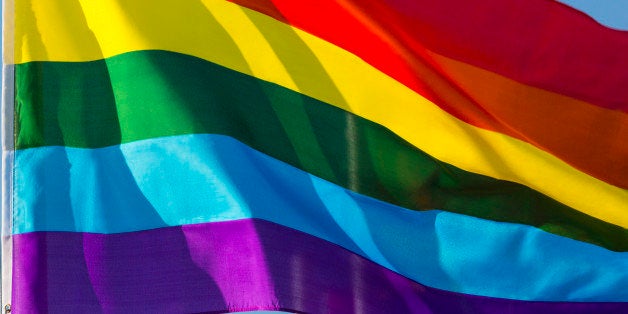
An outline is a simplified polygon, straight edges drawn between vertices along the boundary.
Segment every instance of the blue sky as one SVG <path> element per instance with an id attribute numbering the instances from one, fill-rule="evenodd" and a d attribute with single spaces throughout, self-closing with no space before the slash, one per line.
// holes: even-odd
<path id="1" fill-rule="evenodd" d="M 559 0 L 559 1 L 578 9 L 586 13 L 597 20 L 601 23 L 614 28 L 628 30 L 628 0 Z"/>

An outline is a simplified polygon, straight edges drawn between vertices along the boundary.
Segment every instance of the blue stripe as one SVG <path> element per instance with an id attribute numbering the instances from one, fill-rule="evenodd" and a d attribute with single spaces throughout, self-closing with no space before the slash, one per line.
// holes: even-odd
<path id="1" fill-rule="evenodd" d="M 186 135 L 147 140 L 98 149 L 46 147 L 16 151 L 14 232 L 19 233 L 38 231 L 63 231 L 109 233 L 125 232 L 185 224 L 251 218 L 260 218 L 302 231 L 337 244 L 418 282 L 436 288 L 462 293 L 525 300 L 568 301 L 628 301 L 628 254 L 609 251 L 600 247 L 547 233 L 529 226 L 494 222 L 441 211 L 415 212 L 356 194 L 266 156 L 231 138 L 219 135 Z"/>

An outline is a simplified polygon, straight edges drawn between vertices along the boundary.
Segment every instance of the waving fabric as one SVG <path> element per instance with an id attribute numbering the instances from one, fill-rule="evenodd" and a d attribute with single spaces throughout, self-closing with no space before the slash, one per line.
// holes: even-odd
<path id="1" fill-rule="evenodd" d="M 373 0 L 230 0 L 102 0 L 24 1 L 8 3 L 4 93 L 3 210 L 3 302 L 17 313 L 192 313 L 270 310 L 304 313 L 618 313 L 628 311 L 628 60 L 628 32 L 606 27 L 565 4 L 546 0 L 431 1 Z"/>

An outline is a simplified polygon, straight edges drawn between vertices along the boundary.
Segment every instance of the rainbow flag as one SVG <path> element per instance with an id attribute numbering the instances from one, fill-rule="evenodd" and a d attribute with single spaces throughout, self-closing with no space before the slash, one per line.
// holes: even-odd
<path id="1" fill-rule="evenodd" d="M 264 310 L 304 313 L 627 313 L 628 302 L 628 32 L 604 26 L 572 7 L 550 0 L 178 0 L 19 0 L 6 2 L 3 102 L 2 305 L 14 313 L 213 313 Z"/>

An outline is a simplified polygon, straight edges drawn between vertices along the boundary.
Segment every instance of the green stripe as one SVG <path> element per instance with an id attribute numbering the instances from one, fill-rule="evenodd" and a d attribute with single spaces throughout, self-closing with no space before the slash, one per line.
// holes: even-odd
<path id="1" fill-rule="evenodd" d="M 18 130 L 16 147 L 20 149 L 50 145 L 96 148 L 156 137 L 186 134 L 213 133 L 231 136 L 260 151 L 332 182 L 366 195 L 412 209 L 439 209 L 499 221 L 515 222 L 536 226 L 550 232 L 599 245 L 617 251 L 628 251 L 628 231 L 622 228 L 585 215 L 522 185 L 494 179 L 465 171 L 434 159 L 403 140 L 382 126 L 293 91 L 190 56 L 165 51 L 143 51 L 128 53 L 102 60 L 82 63 L 54 62 L 35 62 L 16 65 L 16 86 Z"/>

